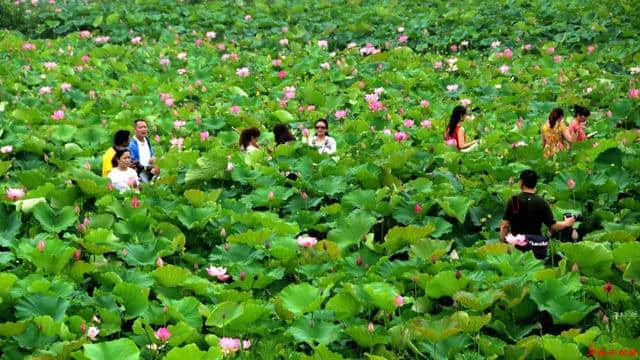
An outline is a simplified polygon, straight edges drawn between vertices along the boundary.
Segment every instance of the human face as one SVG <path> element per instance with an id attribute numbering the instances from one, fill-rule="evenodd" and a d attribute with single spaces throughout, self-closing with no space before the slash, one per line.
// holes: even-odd
<path id="1" fill-rule="evenodd" d="M 326 124 L 322 121 L 316 123 L 315 128 L 316 135 L 321 136 L 325 136 L 327 129 Z"/>
<path id="2" fill-rule="evenodd" d="M 139 139 L 142 139 L 147 136 L 147 132 L 148 130 L 147 125 L 145 121 L 140 121 L 135 124 L 134 131 L 135 137 Z"/>
<path id="3" fill-rule="evenodd" d="M 129 167 L 131 163 L 131 159 L 130 152 L 127 151 L 122 154 L 118 161 L 118 167 L 123 170 Z"/>
<path id="4" fill-rule="evenodd" d="M 575 118 L 581 123 L 586 123 L 587 119 L 587 117 L 583 115 L 581 115 Z"/>

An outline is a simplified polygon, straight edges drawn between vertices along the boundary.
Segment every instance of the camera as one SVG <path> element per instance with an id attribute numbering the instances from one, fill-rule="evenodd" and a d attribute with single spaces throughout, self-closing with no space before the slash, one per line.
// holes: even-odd
<path id="1" fill-rule="evenodd" d="M 560 242 L 577 242 L 579 239 L 579 235 L 575 229 L 571 226 L 560 231 Z M 571 213 L 566 213 L 562 215 L 565 220 L 572 217 L 577 221 L 582 221 L 583 218 L 582 215 L 575 215 Z"/>

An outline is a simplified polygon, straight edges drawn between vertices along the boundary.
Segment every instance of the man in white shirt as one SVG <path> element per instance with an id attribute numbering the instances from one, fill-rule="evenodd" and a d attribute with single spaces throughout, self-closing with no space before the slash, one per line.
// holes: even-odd
<path id="1" fill-rule="evenodd" d="M 134 120 L 134 139 L 131 141 L 129 146 L 131 154 L 131 161 L 137 164 L 137 169 L 138 169 L 141 181 L 146 182 L 158 172 L 158 168 L 154 168 L 155 160 L 154 151 L 147 133 L 148 129 L 146 121 L 141 119 Z"/>

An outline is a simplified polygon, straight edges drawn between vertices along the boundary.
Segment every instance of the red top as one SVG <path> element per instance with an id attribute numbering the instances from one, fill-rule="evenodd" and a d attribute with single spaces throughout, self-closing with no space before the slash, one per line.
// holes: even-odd
<path id="1" fill-rule="evenodd" d="M 577 134 L 577 141 L 583 141 L 588 139 L 586 135 L 585 134 L 583 123 L 581 123 L 578 121 L 574 120 L 570 125 L 569 127 L 569 131 L 573 133 Z"/>
<path id="2" fill-rule="evenodd" d="M 460 150 L 459 133 L 460 127 L 461 127 L 460 123 L 458 123 L 454 131 L 453 136 L 450 136 L 449 133 L 448 129 L 445 130 L 444 138 L 445 142 L 447 142 L 453 139 L 456 143 L 456 147 L 459 151 Z"/>

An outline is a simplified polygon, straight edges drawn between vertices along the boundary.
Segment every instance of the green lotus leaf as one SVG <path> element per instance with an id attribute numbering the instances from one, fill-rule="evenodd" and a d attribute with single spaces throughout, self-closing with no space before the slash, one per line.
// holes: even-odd
<path id="1" fill-rule="evenodd" d="M 121 244 L 118 238 L 111 230 L 100 228 L 88 230 L 81 242 L 82 246 L 91 253 L 96 254 L 102 254 L 119 250 L 122 245 Z"/>
<path id="2" fill-rule="evenodd" d="M 199 208 L 210 202 L 216 202 L 222 192 L 222 189 L 217 189 L 206 193 L 200 190 L 195 189 L 191 189 L 184 192 L 185 198 L 194 206 Z"/>
<path id="3" fill-rule="evenodd" d="M 111 360 L 115 359 L 126 360 L 138 360 L 140 357 L 140 352 L 137 346 L 132 340 L 125 338 L 121 338 L 121 339 L 105 342 L 93 344 L 87 344 L 83 345 L 84 349 L 84 356 L 91 360 Z"/>
<path id="4" fill-rule="evenodd" d="M 356 210 L 349 214 L 346 218 L 339 220 L 337 227 L 328 232 L 327 239 L 337 244 L 342 250 L 346 249 L 352 245 L 360 243 L 362 237 L 368 233 L 377 220 L 374 217 L 363 211 Z"/>
<path id="5" fill-rule="evenodd" d="M 209 222 L 217 213 L 215 209 L 210 207 L 198 208 L 183 205 L 178 207 L 175 211 L 177 217 L 183 225 L 189 229 L 197 228 L 201 228 Z"/>
<path id="6" fill-rule="evenodd" d="M 478 312 L 483 312 L 488 308 L 493 305 L 493 303 L 504 296 L 504 291 L 497 289 L 491 289 L 475 293 L 464 291 L 457 291 L 453 297 L 455 301 L 463 306 L 471 309 Z"/>
<path id="7" fill-rule="evenodd" d="M 163 286 L 170 287 L 176 287 L 181 285 L 191 276 L 190 272 L 186 269 L 173 265 L 168 264 L 156 269 L 151 274 L 158 283 Z"/>
<path id="8" fill-rule="evenodd" d="M 11 167 L 12 166 L 12 162 L 10 161 L 0 161 L 0 176 L 4 176 Z"/>
<path id="9" fill-rule="evenodd" d="M 168 342 L 171 347 L 176 347 L 188 342 L 193 342 L 197 340 L 199 336 L 198 331 L 184 322 L 178 322 L 177 324 L 168 326 L 169 331 L 172 335 Z"/>
<path id="10" fill-rule="evenodd" d="M 286 124 L 293 122 L 295 119 L 288 111 L 281 109 L 273 112 L 272 115 L 273 116 L 281 123 Z"/>
<path id="11" fill-rule="evenodd" d="M 578 243 L 566 243 L 560 244 L 559 248 L 567 257 L 569 263 L 577 263 L 582 273 L 588 276 L 599 277 L 605 277 L 611 273 L 611 266 L 613 262 L 613 254 L 603 244 L 586 241 Z"/>
<path id="12" fill-rule="evenodd" d="M 45 230 L 56 233 L 63 231 L 74 224 L 77 220 L 77 216 L 74 212 L 72 207 L 65 207 L 57 211 L 53 209 L 46 203 L 39 203 L 32 209 L 35 217 Z"/>
<path id="13" fill-rule="evenodd" d="M 323 178 L 315 182 L 315 189 L 322 193 L 330 196 L 334 196 L 347 190 L 347 184 L 344 178 L 340 176 L 335 176 L 331 175 Z"/>
<path id="14" fill-rule="evenodd" d="M 67 244 L 56 238 L 51 238 L 44 240 L 45 246 L 44 251 L 39 251 L 35 247 L 31 246 L 30 256 L 31 262 L 44 272 L 50 274 L 59 274 L 71 259 L 75 250 L 74 248 L 67 246 Z"/>
<path id="15" fill-rule="evenodd" d="M 388 335 L 383 332 L 379 330 L 372 333 L 367 329 L 367 325 L 359 325 L 351 326 L 343 331 L 360 346 L 366 348 L 370 348 L 376 345 L 383 344 L 388 344 L 390 340 Z"/>
<path id="16" fill-rule="evenodd" d="M 622 244 L 613 250 L 613 255 L 614 263 L 617 264 L 625 263 L 629 262 L 633 260 L 640 259 L 640 243 L 636 242 L 627 242 Z"/>
<path id="17" fill-rule="evenodd" d="M 592 305 L 585 304 L 571 295 L 572 289 L 566 287 L 564 283 L 557 279 L 551 279 L 538 284 L 532 288 L 530 295 L 531 299 L 536 302 L 540 311 L 544 310 L 549 312 L 553 318 L 555 324 L 567 324 L 571 325 L 579 323 L 583 319 L 591 312 L 600 306 L 596 304 Z"/>
<path id="18" fill-rule="evenodd" d="M 435 225 L 430 223 L 425 226 L 410 225 L 405 227 L 396 226 L 389 230 L 385 237 L 384 247 L 387 251 L 387 253 L 392 253 L 405 246 L 415 244 L 424 239 L 435 231 Z"/>
<path id="19" fill-rule="evenodd" d="M 345 320 L 353 318 L 359 311 L 361 307 L 357 299 L 347 292 L 343 290 L 338 293 L 328 300 L 326 306 L 325 304 L 325 309 L 334 312 L 337 319 L 340 320 Z"/>
<path id="20" fill-rule="evenodd" d="M 443 296 L 452 296 L 457 292 L 467 287 L 469 280 L 464 274 L 458 279 L 456 277 L 456 272 L 452 271 L 441 271 L 426 282 L 423 286 L 428 297 L 433 298 L 439 298 Z"/>
<path id="21" fill-rule="evenodd" d="M 433 259 L 439 259 L 445 254 L 449 252 L 452 245 L 454 241 L 447 241 L 428 239 L 423 239 L 413 243 L 410 247 L 412 256 L 422 259 L 428 260 Z"/>
<path id="22" fill-rule="evenodd" d="M 242 303 L 228 301 L 228 302 L 219 303 L 213 308 L 209 316 L 206 321 L 206 326 L 215 326 L 219 328 L 222 328 L 229 324 L 231 321 L 240 316 L 244 310 L 244 307 Z"/>
<path id="23" fill-rule="evenodd" d="M 628 264 L 626 269 L 623 275 L 623 279 L 626 281 L 638 283 L 640 282 L 640 259 L 634 259 Z"/>
<path id="24" fill-rule="evenodd" d="M 430 320 L 418 318 L 413 319 L 408 325 L 415 337 L 419 339 L 425 339 L 435 343 L 439 343 L 446 339 L 459 333 L 464 332 L 470 321 L 469 316 L 466 312 L 459 311 L 449 316 L 444 317 L 438 320 Z"/>
<path id="25" fill-rule="evenodd" d="M 292 313 L 296 316 L 299 316 L 309 312 L 312 312 L 319 308 L 324 298 L 324 296 L 319 289 L 307 283 L 302 283 L 300 284 L 290 284 L 282 290 L 278 296 L 286 310 Z"/>
<path id="26" fill-rule="evenodd" d="M 314 353 L 310 356 L 305 354 L 301 354 L 300 357 L 303 360 L 342 360 L 344 359 L 340 354 L 330 351 L 326 346 L 322 344 L 314 348 Z"/>
<path id="27" fill-rule="evenodd" d="M 200 313 L 199 309 L 201 305 L 200 301 L 194 297 L 185 297 L 178 300 L 171 299 L 167 299 L 163 302 L 168 306 L 168 314 L 177 321 L 183 321 L 190 326 L 198 329 L 202 327 L 202 316 Z"/>
<path id="28" fill-rule="evenodd" d="M 19 300 L 15 307 L 16 309 L 16 317 L 22 320 L 31 318 L 35 316 L 47 315 L 52 317 L 54 321 L 59 322 L 63 320 L 66 311 L 70 304 L 68 300 L 59 297 L 49 296 L 41 294 L 32 294 Z"/>
<path id="29" fill-rule="evenodd" d="M 294 321 L 293 325 L 288 328 L 285 333 L 290 335 L 298 342 L 305 342 L 310 345 L 314 345 L 317 343 L 327 345 L 337 340 L 340 332 L 340 327 L 331 323 L 323 321 L 311 319 L 306 317 L 301 317 Z"/>
<path id="30" fill-rule="evenodd" d="M 186 360 L 184 359 L 193 360 L 203 360 L 208 359 L 207 352 L 200 350 L 196 344 L 189 344 L 183 347 L 177 347 L 172 349 L 168 352 L 164 358 L 166 360 Z"/>
<path id="31" fill-rule="evenodd" d="M 113 294 L 121 299 L 121 303 L 125 306 L 125 312 L 128 317 L 135 317 L 143 313 L 146 309 L 148 305 L 148 291 L 137 285 L 123 282 L 116 285 L 113 290 Z"/>
<path id="32" fill-rule="evenodd" d="M 584 357 L 576 344 L 562 341 L 560 338 L 548 335 L 544 335 L 541 340 L 543 349 L 552 355 L 557 359 L 571 359 L 569 360 L 577 359 L 575 360 L 583 359 Z"/>
<path id="33" fill-rule="evenodd" d="M 449 197 L 444 197 L 440 200 L 437 201 L 439 205 L 445 212 L 449 216 L 456 218 L 460 223 L 464 223 L 466 216 L 471 205 L 472 205 L 476 202 L 463 196 L 447 196 Z"/>
<path id="34" fill-rule="evenodd" d="M 370 298 L 372 304 L 384 310 L 393 311 L 395 308 L 394 300 L 399 293 L 393 286 L 387 283 L 379 282 L 374 282 L 363 285 L 363 289 L 365 294 Z"/>
<path id="35" fill-rule="evenodd" d="M 0 207 L 0 245 L 9 248 L 13 247 L 12 242 L 20 230 L 22 217 L 20 212 L 16 211 L 10 211 L 8 207 L 3 204 Z"/>
<path id="36" fill-rule="evenodd" d="M 17 336 L 23 333 L 26 329 L 29 323 L 25 321 L 20 321 L 16 322 L 8 322 L 0 323 L 0 336 L 4 336 L 6 337 L 13 336 Z"/>

